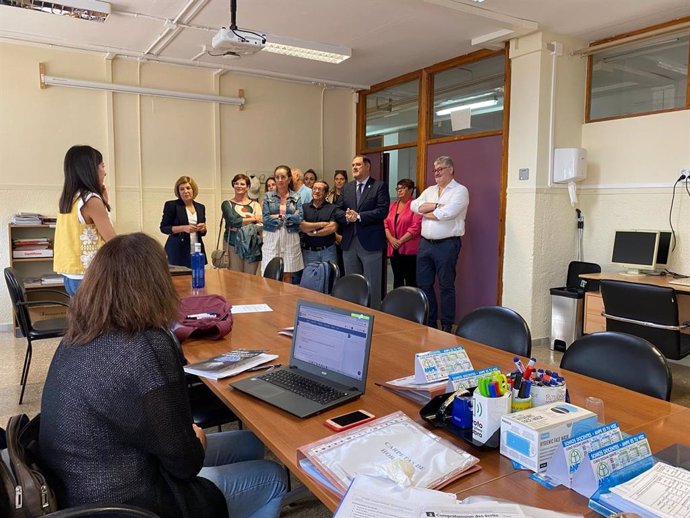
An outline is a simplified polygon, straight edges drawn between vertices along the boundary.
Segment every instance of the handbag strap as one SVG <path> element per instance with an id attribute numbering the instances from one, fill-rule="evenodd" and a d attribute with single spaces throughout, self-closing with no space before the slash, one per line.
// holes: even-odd
<path id="1" fill-rule="evenodd" d="M 219 230 L 217 238 L 217 242 L 216 249 L 219 249 L 220 241 L 220 239 L 222 232 L 224 217 L 221 215 L 219 226 Z"/>

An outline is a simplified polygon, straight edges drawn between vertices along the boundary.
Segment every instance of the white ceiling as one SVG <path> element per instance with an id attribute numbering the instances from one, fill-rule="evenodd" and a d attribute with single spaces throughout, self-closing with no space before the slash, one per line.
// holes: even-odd
<path id="1" fill-rule="evenodd" d="M 482 45 L 472 45 L 472 39 L 486 41 L 488 45 L 536 30 L 543 30 L 591 41 L 690 15 L 690 0 L 488 0 L 480 4 L 467 0 L 238 0 L 237 23 L 240 28 L 256 30 L 272 35 L 333 44 L 352 48 L 352 57 L 340 64 L 330 64 L 263 52 L 239 58 L 212 57 L 203 53 L 218 28 L 229 25 L 229 0 L 118 0 L 111 2 L 112 14 L 104 24 L 57 16 L 0 5 L 0 40 L 14 42 L 31 42 L 121 55 L 285 77 L 305 78 L 320 82 L 365 87 L 429 65 L 479 49 Z M 169 24 L 165 20 L 179 22 L 175 28 Z"/>

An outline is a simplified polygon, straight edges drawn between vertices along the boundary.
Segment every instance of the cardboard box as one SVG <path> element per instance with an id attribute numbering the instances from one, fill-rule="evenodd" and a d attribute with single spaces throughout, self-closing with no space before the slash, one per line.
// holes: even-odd
<path id="1" fill-rule="evenodd" d="M 544 472 L 558 445 L 564 440 L 589 430 L 597 426 L 597 416 L 593 412 L 568 403 L 556 402 L 503 416 L 501 422 L 501 434 L 500 453 L 527 468 L 537 472 Z"/>
<path id="2" fill-rule="evenodd" d="M 63 306 L 51 305 L 53 306 L 35 306 L 29 308 L 30 317 L 33 322 L 41 320 L 51 319 L 63 317 L 66 317 L 67 313 L 67 307 Z"/>

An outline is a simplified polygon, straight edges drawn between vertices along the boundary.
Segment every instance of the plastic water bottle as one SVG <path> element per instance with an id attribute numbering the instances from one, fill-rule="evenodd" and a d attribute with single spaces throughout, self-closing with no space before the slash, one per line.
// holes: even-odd
<path id="1" fill-rule="evenodd" d="M 197 289 L 204 288 L 205 284 L 205 257 L 201 250 L 201 243 L 195 243 L 195 248 L 191 258 L 192 276 L 192 288 Z"/>

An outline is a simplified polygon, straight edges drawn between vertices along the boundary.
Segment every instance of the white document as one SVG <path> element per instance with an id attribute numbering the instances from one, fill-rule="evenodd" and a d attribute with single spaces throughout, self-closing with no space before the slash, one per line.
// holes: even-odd
<path id="1" fill-rule="evenodd" d="M 464 504 L 457 502 L 455 494 L 420 488 L 402 487 L 387 479 L 359 474 L 354 480 L 335 514 L 333 518 L 425 518 L 432 516 L 439 518 L 521 518 L 525 516 L 518 505 L 505 503 L 487 502 Z"/>
<path id="2" fill-rule="evenodd" d="M 625 502 L 630 502 L 646 511 L 645 515 L 666 518 L 690 518 L 690 472 L 682 468 L 675 467 L 659 462 L 643 473 L 625 483 L 611 488 L 609 491 L 620 498 L 611 497 L 610 502 L 618 508 L 625 510 Z"/>
<path id="3" fill-rule="evenodd" d="M 261 312 L 269 312 L 274 311 L 266 304 L 252 304 L 250 305 L 233 305 L 231 309 L 232 314 L 250 313 Z"/>

